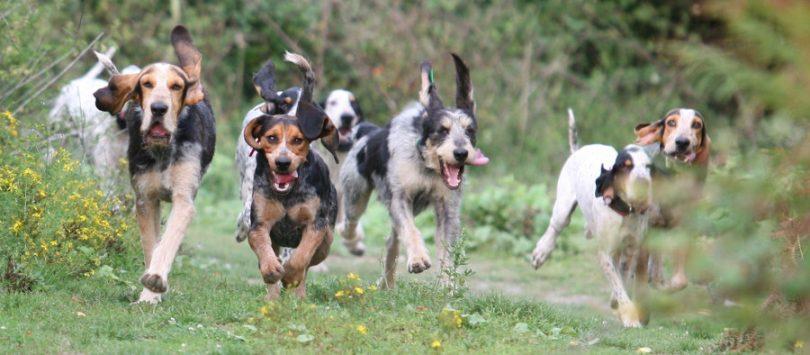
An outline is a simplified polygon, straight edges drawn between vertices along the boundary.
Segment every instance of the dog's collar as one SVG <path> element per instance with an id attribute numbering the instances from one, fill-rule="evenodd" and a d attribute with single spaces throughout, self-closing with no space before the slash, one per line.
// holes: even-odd
<path id="1" fill-rule="evenodd" d="M 635 212 L 634 208 L 626 202 L 617 196 L 616 196 L 610 201 L 609 207 L 615 212 L 621 216 L 625 217 Z"/>

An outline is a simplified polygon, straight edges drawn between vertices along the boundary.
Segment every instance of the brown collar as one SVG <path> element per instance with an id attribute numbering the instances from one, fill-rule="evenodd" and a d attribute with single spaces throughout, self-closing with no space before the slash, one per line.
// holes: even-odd
<path id="1" fill-rule="evenodd" d="M 631 206 L 623 200 L 616 195 L 610 202 L 609 207 L 615 212 L 621 216 L 625 217 L 635 212 L 632 206 Z"/>

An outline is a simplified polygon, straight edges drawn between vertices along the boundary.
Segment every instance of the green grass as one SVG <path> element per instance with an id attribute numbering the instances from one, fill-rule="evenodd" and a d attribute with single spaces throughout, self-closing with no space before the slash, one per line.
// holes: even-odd
<path id="1" fill-rule="evenodd" d="M 228 353 L 349 351 L 353 352 L 394 353 L 435 351 L 430 345 L 438 339 L 444 352 L 524 353 L 537 351 L 623 353 L 647 346 L 657 352 L 698 352 L 714 343 L 724 328 L 701 305 L 707 302 L 706 292 L 695 286 L 678 297 L 691 300 L 691 312 L 679 312 L 674 315 L 654 314 L 650 325 L 644 329 L 623 330 L 608 308 L 608 289 L 593 258 L 592 241 L 585 240 L 580 231 L 573 230 L 562 237 L 571 239 L 575 252 L 555 254 L 550 262 L 537 272 L 524 259 L 492 252 L 478 252 L 471 255 L 470 292 L 463 299 L 452 299 L 437 286 L 435 267 L 423 275 L 410 275 L 400 266 L 400 283 L 394 291 L 367 291 L 363 301 L 340 303 L 333 297 L 348 272 L 357 272 L 367 286 L 380 275 L 383 238 L 388 227 L 383 208 L 373 203 L 364 220 L 368 230 L 369 251 L 362 259 L 349 256 L 337 240 L 333 246 L 326 273 L 310 273 L 308 298 L 302 301 L 288 295 L 269 305 L 263 301 L 264 292 L 250 247 L 233 242 L 233 222 L 238 200 L 214 198 L 203 193 L 198 201 L 198 213 L 171 274 L 169 294 L 160 305 L 129 305 L 138 293 L 136 282 L 141 270 L 112 270 L 119 281 L 105 273 L 82 280 L 69 280 L 32 293 L 0 293 L 0 352 L 31 353 L 73 352 L 90 353 L 126 352 L 147 353 L 180 352 L 223 352 Z M 439 316 L 447 305 L 466 315 L 485 321 L 472 326 L 466 322 L 460 329 L 444 326 Z M 366 335 L 357 331 L 360 324 L 368 330 Z M 265 316 L 259 310 L 267 305 Z"/>

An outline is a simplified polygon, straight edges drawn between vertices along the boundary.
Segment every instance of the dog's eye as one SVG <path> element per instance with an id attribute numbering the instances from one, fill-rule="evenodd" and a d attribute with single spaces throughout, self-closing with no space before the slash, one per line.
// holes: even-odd
<path id="1" fill-rule="evenodd" d="M 329 104 L 329 106 L 334 106 L 338 103 L 335 101 L 330 101 Z"/>
<path id="2" fill-rule="evenodd" d="M 469 126 L 466 130 L 467 135 L 471 135 L 470 136 L 474 135 L 476 131 L 475 130 L 474 128 L 470 127 Z"/>
<path id="3" fill-rule="evenodd" d="M 677 125 L 676 120 L 672 119 L 674 120 L 671 120 L 667 121 L 667 125 L 671 127 L 675 127 Z"/>
<path id="4" fill-rule="evenodd" d="M 142 84 L 145 88 L 149 88 L 150 89 L 154 87 L 154 85 L 150 82 L 146 82 Z"/>
<path id="5" fill-rule="evenodd" d="M 277 136 L 273 135 L 269 136 L 266 136 L 267 141 L 271 143 L 274 143 L 278 141 L 278 140 Z"/>
<path id="6" fill-rule="evenodd" d="M 182 86 L 178 84 L 174 84 L 169 88 L 173 91 L 178 91 L 182 89 Z"/>
<path id="7" fill-rule="evenodd" d="M 299 137 L 297 137 L 293 139 L 292 142 L 294 145 L 299 145 L 303 143 L 303 139 Z"/>
<path id="8" fill-rule="evenodd" d="M 692 124 L 692 129 L 701 129 L 702 127 L 702 123 L 698 121 L 694 121 Z"/>
<path id="9" fill-rule="evenodd" d="M 442 126 L 439 130 L 439 134 L 444 135 L 448 134 L 449 132 L 449 128 Z"/>

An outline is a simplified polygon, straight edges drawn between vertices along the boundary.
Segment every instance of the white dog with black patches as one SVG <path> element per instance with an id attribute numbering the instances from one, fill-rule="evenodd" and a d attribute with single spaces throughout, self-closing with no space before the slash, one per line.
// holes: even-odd
<path id="1" fill-rule="evenodd" d="M 116 183 L 114 178 L 120 169 L 117 169 L 119 162 L 126 156 L 129 139 L 123 114 L 113 116 L 96 108 L 93 93 L 97 90 L 106 86 L 108 82 L 99 78 L 105 67 L 111 75 L 120 74 L 113 64 L 110 58 L 115 53 L 115 48 L 111 48 L 104 54 L 96 53 L 99 61 L 83 76 L 71 81 L 61 89 L 49 114 L 49 125 L 66 135 L 76 137 L 85 155 L 91 158 L 96 173 L 108 187 Z M 130 74 L 139 72 L 141 68 L 131 65 L 124 69 L 123 74 Z"/>
<path id="2" fill-rule="evenodd" d="M 357 137 L 361 137 L 379 127 L 366 121 L 362 109 L 355 95 L 350 91 L 343 89 L 338 89 L 330 92 L 326 99 L 320 104 L 334 126 L 338 129 L 339 143 L 337 151 L 338 163 L 331 159 L 325 159 L 329 169 L 331 181 L 337 190 L 338 200 L 338 210 L 336 231 L 343 236 L 345 228 L 342 203 L 343 193 L 339 183 L 340 168 Z M 362 241 L 365 237 L 362 224 L 358 222 L 354 232 L 355 239 L 342 241 L 350 253 L 357 256 L 363 256 L 366 247 Z M 320 154 L 330 155 L 321 144 L 314 144 Z"/>
<path id="3" fill-rule="evenodd" d="M 586 233 L 595 237 L 599 245 L 598 260 L 611 289 L 614 306 L 618 309 L 619 317 L 625 327 L 641 327 L 646 317 L 628 293 L 625 281 L 646 279 L 644 267 L 636 268 L 639 251 L 642 245 L 649 218 L 645 213 L 652 203 L 651 156 L 639 145 L 628 145 L 618 153 L 613 147 L 597 144 L 584 146 L 572 153 L 562 168 L 557 185 L 557 194 L 548 228 L 537 243 L 532 256 L 532 265 L 537 268 L 547 261 L 556 244 L 557 237 L 569 223 L 573 212 L 579 205 L 586 220 Z M 635 286 L 637 294 L 647 283 L 638 281 Z M 633 279 L 632 270 L 637 273 Z"/>

